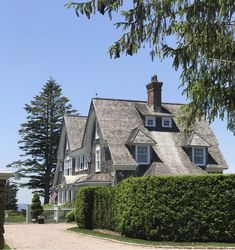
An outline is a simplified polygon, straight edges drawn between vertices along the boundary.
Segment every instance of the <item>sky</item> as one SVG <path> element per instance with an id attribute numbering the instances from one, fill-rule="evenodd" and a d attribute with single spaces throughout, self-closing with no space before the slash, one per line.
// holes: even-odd
<path id="1" fill-rule="evenodd" d="M 108 17 L 99 15 L 92 17 L 90 21 L 84 17 L 77 18 L 73 10 L 66 9 L 64 5 L 70 0 L 42 0 L 38 1 L 26 0 L 12 0 L 10 1 L 1 1 L 0 6 L 2 11 L 0 17 L 0 111 L 1 115 L 0 130 L 1 143 L 0 148 L 1 155 L 0 162 L 0 168 L 4 168 L 7 164 L 20 159 L 21 152 L 18 147 L 20 124 L 26 121 L 26 113 L 23 108 L 25 104 L 28 104 L 41 90 L 43 86 L 51 76 L 62 87 L 63 95 L 69 98 L 74 108 L 78 109 L 81 115 L 87 115 L 91 99 L 97 95 L 98 97 L 140 100 L 147 100 L 146 84 L 150 82 L 151 76 L 157 75 L 159 81 L 163 82 L 162 98 L 164 102 L 170 102 L 183 103 L 187 102 L 186 97 L 181 95 L 182 89 L 178 87 L 180 83 L 180 72 L 176 72 L 171 66 L 171 59 L 162 62 L 158 60 L 152 61 L 149 52 L 148 46 L 132 57 L 123 55 L 120 59 L 110 59 L 108 49 L 119 37 L 122 32 L 113 26 L 114 21 L 110 21 Z M 214 131 L 225 159 L 230 167 L 227 173 L 235 173 L 235 142 L 233 134 L 226 129 L 226 123 L 216 120 L 212 125 Z M 18 193 L 18 203 L 30 203 L 32 198 L 31 192 L 22 188 Z"/>

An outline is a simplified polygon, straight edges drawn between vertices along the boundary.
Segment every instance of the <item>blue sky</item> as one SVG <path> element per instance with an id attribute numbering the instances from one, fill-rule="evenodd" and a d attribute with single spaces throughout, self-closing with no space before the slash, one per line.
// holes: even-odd
<path id="1" fill-rule="evenodd" d="M 123 56 L 119 59 L 111 60 L 107 51 L 109 46 L 118 39 L 120 33 L 112 24 L 107 17 L 97 16 L 88 21 L 84 16 L 78 19 L 72 10 L 68 10 L 63 6 L 70 0 L 43 0 L 39 1 L 25 0 L 13 0 L 11 1 L 1 1 L 0 5 L 2 12 L 0 16 L 0 96 L 0 110 L 1 114 L 0 133 L 1 142 L 0 146 L 1 154 L 0 167 L 3 168 L 12 161 L 20 159 L 20 153 L 17 142 L 19 138 L 18 131 L 21 123 L 25 122 L 26 114 L 23 108 L 25 104 L 30 102 L 35 95 L 39 93 L 44 83 L 52 76 L 61 86 L 64 94 L 70 99 L 73 106 L 83 115 L 87 114 L 91 98 L 97 93 L 99 97 L 127 99 L 146 100 L 146 90 L 145 85 L 149 82 L 152 75 L 157 74 L 159 80 L 163 82 L 163 102 L 186 102 L 186 98 L 181 95 L 182 89 L 178 89 L 180 82 L 179 76 L 181 72 L 176 72 L 171 66 L 171 60 L 161 62 L 157 59 L 152 63 L 149 53 L 148 46 L 137 55 L 130 57 Z M 227 131 L 225 122 L 215 121 L 212 125 L 225 158 L 230 167 L 229 172 L 235 172 L 235 142 L 233 134 Z M 27 190 L 21 190 L 18 196 L 20 204 L 30 202 L 31 196 Z"/>

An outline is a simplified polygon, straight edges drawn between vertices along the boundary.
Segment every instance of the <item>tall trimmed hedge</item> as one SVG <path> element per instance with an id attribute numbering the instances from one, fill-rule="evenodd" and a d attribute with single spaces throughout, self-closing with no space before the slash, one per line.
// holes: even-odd
<path id="1" fill-rule="evenodd" d="M 77 196 L 75 214 L 75 219 L 79 227 L 89 229 L 94 228 L 115 229 L 115 219 L 114 215 L 115 207 L 114 209 L 115 195 L 115 188 L 107 187 L 83 187 L 80 188 Z"/>
<path id="2" fill-rule="evenodd" d="M 86 206 L 91 208 L 88 214 L 90 213 L 91 227 L 114 229 L 126 236 L 152 240 L 183 241 L 195 241 L 204 242 L 208 241 L 221 242 L 235 242 L 235 175 L 202 175 L 200 176 L 164 177 L 153 177 L 129 178 L 118 185 L 114 188 L 110 187 L 85 188 L 78 192 L 78 197 L 77 204 L 81 212 L 84 206 L 84 200 L 80 193 L 84 192 L 93 193 L 93 199 L 90 200 L 86 199 Z M 82 221 L 88 219 L 83 212 L 83 217 Z M 79 225 L 83 227 L 84 223 Z"/>

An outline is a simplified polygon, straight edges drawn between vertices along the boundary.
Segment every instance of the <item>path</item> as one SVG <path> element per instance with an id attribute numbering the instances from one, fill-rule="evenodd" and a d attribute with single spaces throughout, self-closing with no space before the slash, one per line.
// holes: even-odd
<path id="1" fill-rule="evenodd" d="M 8 245 L 13 249 L 25 250 L 29 249 L 52 250 L 114 250 L 154 250 L 159 250 L 170 249 L 168 248 L 156 248 L 154 247 L 137 245 L 121 243 L 106 239 L 99 238 L 75 233 L 68 231 L 66 233 L 66 229 L 73 227 L 75 225 L 67 224 L 9 224 L 4 226 L 5 228 L 5 239 Z M 176 250 L 178 249 L 172 248 L 170 248 Z"/>

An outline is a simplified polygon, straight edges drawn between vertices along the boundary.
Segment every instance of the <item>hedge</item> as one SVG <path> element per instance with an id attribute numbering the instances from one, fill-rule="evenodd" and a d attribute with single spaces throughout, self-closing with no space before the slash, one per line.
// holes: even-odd
<path id="1" fill-rule="evenodd" d="M 80 227 L 87 228 L 84 221 L 90 220 L 89 228 L 106 228 L 115 230 L 126 236 L 144 239 L 153 240 L 201 242 L 235 242 L 235 175 L 201 175 L 199 176 L 163 177 L 152 177 L 130 178 L 122 182 L 115 187 L 97 187 L 81 189 L 78 193 L 77 206 L 79 211 L 76 216 L 82 216 L 77 220 Z M 85 198 L 82 194 L 86 193 L 91 199 Z M 91 208 L 86 213 L 81 211 Z"/>

